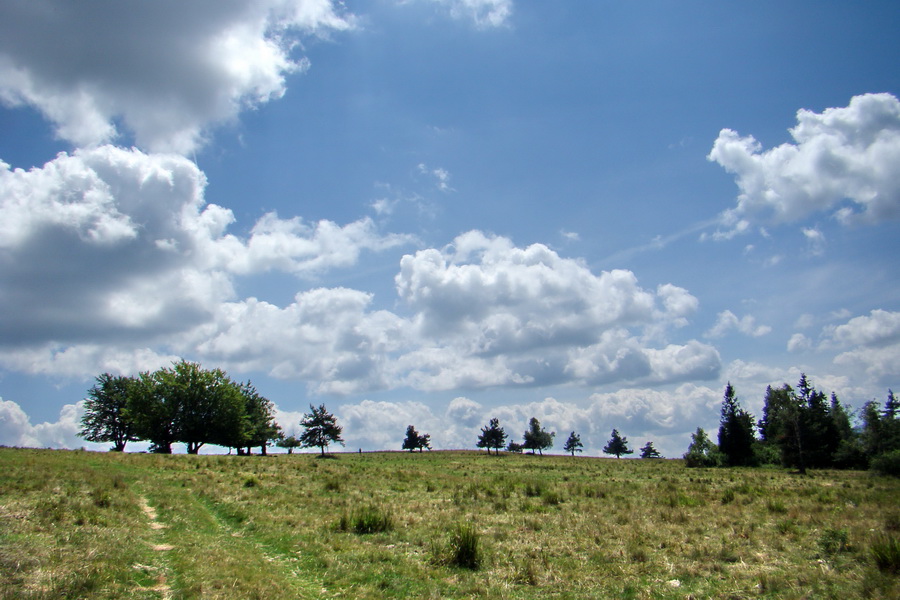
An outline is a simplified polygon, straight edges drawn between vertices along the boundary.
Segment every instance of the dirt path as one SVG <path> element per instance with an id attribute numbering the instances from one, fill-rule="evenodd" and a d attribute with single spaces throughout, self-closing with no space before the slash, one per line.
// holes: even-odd
<path id="1" fill-rule="evenodd" d="M 146 498 L 142 496 L 139 499 L 139 504 L 141 509 L 150 521 L 150 528 L 155 531 L 164 530 L 166 526 L 158 521 L 156 510 L 151 506 Z M 162 600 L 170 600 L 172 596 L 172 591 L 170 586 L 168 585 L 165 573 L 163 572 L 158 575 L 156 579 L 156 584 L 148 589 L 160 593 Z M 162 552 L 173 550 L 174 546 L 167 544 L 151 544 L 151 548 L 155 551 Z"/>

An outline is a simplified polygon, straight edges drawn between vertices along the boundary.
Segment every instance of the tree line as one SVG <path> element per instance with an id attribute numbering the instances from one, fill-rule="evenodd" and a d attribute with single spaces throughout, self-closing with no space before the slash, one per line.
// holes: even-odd
<path id="1" fill-rule="evenodd" d="M 258 392 L 251 382 L 234 382 L 220 369 L 204 369 L 197 363 L 182 360 L 172 365 L 153 372 L 145 372 L 136 377 L 102 374 L 88 391 L 80 436 L 91 442 L 112 442 L 112 451 L 124 451 L 127 442 L 150 441 L 150 452 L 170 454 L 174 443 L 185 443 L 188 454 L 197 454 L 205 444 L 236 448 L 239 454 L 249 453 L 252 447 L 258 447 L 263 455 L 270 441 L 281 439 L 281 429 L 275 421 L 273 404 Z"/>
<path id="2" fill-rule="evenodd" d="M 688 467 L 721 466 L 754 466 L 764 464 L 779 464 L 805 473 L 808 468 L 875 469 L 884 473 L 900 474 L 900 408 L 892 390 L 888 390 L 887 399 L 883 406 L 875 399 L 865 403 L 856 416 L 841 402 L 833 391 L 830 397 L 815 388 L 803 373 L 796 387 L 785 384 L 779 388 L 767 387 L 762 416 L 758 421 L 742 407 L 730 382 L 726 385 L 721 409 L 718 444 L 714 444 L 702 427 L 696 430 L 684 459 Z"/>
<path id="3" fill-rule="evenodd" d="M 304 430 L 302 436 L 285 436 L 275 418 L 273 403 L 259 393 L 250 382 L 234 382 L 220 369 L 204 369 L 197 363 L 181 360 L 171 367 L 143 373 L 136 377 L 101 374 L 88 391 L 79 435 L 87 441 L 112 444 L 111 451 L 124 451 L 127 442 L 144 441 L 150 442 L 150 453 L 172 454 L 173 443 L 184 443 L 188 454 L 197 454 L 203 445 L 210 444 L 236 449 L 239 455 L 250 454 L 253 447 L 259 447 L 261 455 L 266 455 L 267 447 L 273 442 L 291 452 L 295 447 L 320 448 L 323 455 L 330 443 L 343 443 L 342 428 L 324 406 L 310 406 L 310 413 L 305 413 L 300 423 Z"/>

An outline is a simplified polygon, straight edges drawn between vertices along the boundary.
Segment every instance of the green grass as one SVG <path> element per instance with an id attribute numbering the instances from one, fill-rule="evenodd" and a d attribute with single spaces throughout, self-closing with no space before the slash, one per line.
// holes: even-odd
<path id="1" fill-rule="evenodd" d="M 900 529 L 900 481 L 863 472 L 815 471 L 804 477 L 778 469 L 687 469 L 678 461 L 648 461 L 462 452 L 342 454 L 327 462 L 305 454 L 262 457 L 155 455 L 0 449 L 0 599 L 59 598 L 439 598 L 799 598 L 900 598 L 897 540 Z"/>

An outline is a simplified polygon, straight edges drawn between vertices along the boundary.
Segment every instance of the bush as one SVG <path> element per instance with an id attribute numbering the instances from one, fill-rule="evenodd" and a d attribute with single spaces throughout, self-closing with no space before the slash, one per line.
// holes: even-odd
<path id="1" fill-rule="evenodd" d="M 469 523 L 459 523 L 452 533 L 449 544 L 449 560 L 450 564 L 462 568 L 476 570 L 481 566 L 482 560 L 482 556 L 480 548 L 479 535 L 473 524 Z"/>
<path id="2" fill-rule="evenodd" d="M 878 456 L 873 459 L 871 463 L 872 470 L 882 475 L 900 477 L 900 450 L 895 450 Z"/>
<path id="3" fill-rule="evenodd" d="M 841 552 L 846 552 L 850 550 L 848 538 L 848 531 L 845 529 L 835 529 L 829 528 L 822 533 L 818 541 L 821 552 L 824 556 L 832 556 Z"/>
<path id="4" fill-rule="evenodd" d="M 887 533 L 882 533 L 874 538 L 870 546 L 870 554 L 875 564 L 879 570 L 890 573 L 900 573 L 900 538 Z"/>
<path id="5" fill-rule="evenodd" d="M 381 507 L 373 506 L 367 506 L 363 508 L 355 510 L 350 514 L 344 513 L 339 520 L 337 527 L 339 531 L 352 531 L 359 535 L 385 532 L 393 529 L 393 518 L 390 513 Z"/>

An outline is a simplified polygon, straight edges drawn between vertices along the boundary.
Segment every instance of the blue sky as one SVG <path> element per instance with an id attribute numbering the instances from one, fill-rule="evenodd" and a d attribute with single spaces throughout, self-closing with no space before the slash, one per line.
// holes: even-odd
<path id="1" fill-rule="evenodd" d="M 563 439 L 576 429 L 590 454 L 599 452 L 615 426 L 638 447 L 650 439 L 669 457 L 683 453 L 696 426 L 715 430 L 723 387 L 731 380 L 745 406 L 759 416 L 765 386 L 796 382 L 801 372 L 854 407 L 885 394 L 900 378 L 900 135 L 899 8 L 895 2 L 527 2 L 511 0 L 418 0 L 333 3 L 323 0 L 157 2 L 136 7 L 109 1 L 74 10 L 68 2 L 48 0 L 0 8 L 0 444 L 69 447 L 86 445 L 75 434 L 85 392 L 99 373 L 137 374 L 183 357 L 252 381 L 278 406 L 280 423 L 290 432 L 310 403 L 326 403 L 344 424 L 348 447 L 397 449 L 410 422 L 442 448 L 472 447 L 479 428 L 494 416 L 516 437 L 534 415 Z"/>

